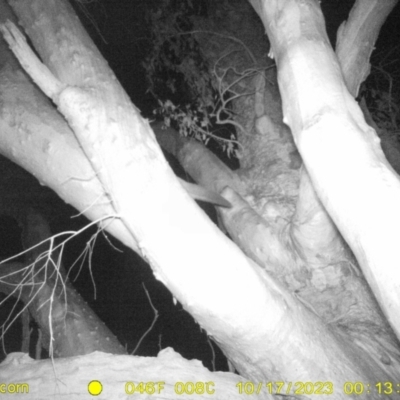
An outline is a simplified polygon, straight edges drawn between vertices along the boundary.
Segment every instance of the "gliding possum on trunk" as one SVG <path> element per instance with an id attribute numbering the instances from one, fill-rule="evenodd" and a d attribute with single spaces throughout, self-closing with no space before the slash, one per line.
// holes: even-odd
<path id="1" fill-rule="evenodd" d="M 176 145 L 175 141 L 175 137 L 179 137 L 178 132 L 173 128 L 165 126 L 164 123 L 159 121 L 160 122 L 152 122 L 150 125 L 157 139 L 163 150 L 165 157 L 177 176 L 179 170 L 184 171 L 177 160 L 174 155 L 175 153 L 174 149 Z M 231 203 L 215 192 L 195 184 L 183 180 L 178 177 L 178 180 L 192 198 L 198 200 L 206 202 L 223 207 L 229 208 L 232 207 Z"/>

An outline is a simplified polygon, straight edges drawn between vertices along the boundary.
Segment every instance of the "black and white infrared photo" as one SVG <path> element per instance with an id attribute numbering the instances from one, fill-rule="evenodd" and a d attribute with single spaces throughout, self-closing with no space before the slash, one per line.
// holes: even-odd
<path id="1" fill-rule="evenodd" d="M 250 399 L 400 399 L 400 0 L 0 0 L 0 399 L 28 400 L 207 399 L 221 400 Z"/>

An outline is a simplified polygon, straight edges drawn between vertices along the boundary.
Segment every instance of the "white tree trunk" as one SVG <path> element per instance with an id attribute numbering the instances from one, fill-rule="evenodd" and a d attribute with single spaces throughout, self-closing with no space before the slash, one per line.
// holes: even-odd
<path id="1" fill-rule="evenodd" d="M 111 400 L 133 398 L 137 397 L 143 399 L 184 399 L 203 398 L 227 400 L 243 398 L 243 394 L 239 393 L 241 378 L 231 373 L 212 373 L 197 360 L 187 361 L 168 347 L 154 357 L 118 356 L 99 352 L 95 352 L 87 356 L 70 357 L 54 360 L 33 361 L 28 355 L 21 353 L 14 353 L 8 356 L 0 366 L 0 394 L 7 398 L 36 400 L 55 399 L 69 399 L 76 400 L 89 398 L 89 383 L 95 380 L 101 383 L 102 387 L 99 397 Z M 265 391 L 260 398 L 267 399 L 273 398 Z M 59 379 L 54 379 L 55 374 Z"/>
<path id="2" fill-rule="evenodd" d="M 120 220 L 126 235 L 132 237 L 124 242 L 136 243 L 136 247 L 149 262 L 156 277 L 164 283 L 172 293 L 220 345 L 242 375 L 255 381 L 326 382 L 326 391 L 333 385 L 336 398 L 347 398 L 342 391 L 343 382 L 350 380 L 367 381 L 377 376 L 385 378 L 378 366 L 372 365 L 370 370 L 364 371 L 362 366 L 372 361 L 357 348 L 346 343 L 341 336 L 333 333 L 314 313 L 285 290 L 249 259 L 212 224 L 184 191 L 167 165 L 147 123 L 140 116 L 104 62 L 63 1 L 45 0 L 21 0 L 15 3 L 15 8 L 48 69 L 44 68 L 22 42 L 13 26 L 9 24 L 3 29 L 8 41 L 33 79 L 56 104 L 72 128 L 92 168 L 92 173 L 83 177 L 72 175 L 61 183 L 64 190 L 77 192 L 77 187 L 70 184 L 80 182 L 84 188 L 87 180 L 98 180 L 103 188 L 114 218 Z M 292 122 L 298 145 L 311 161 L 305 162 L 312 164 L 319 151 L 311 151 L 316 144 L 303 137 L 299 128 L 303 121 L 285 110 L 288 119 Z M 312 52 L 313 47 L 300 41 L 286 53 L 274 44 L 279 52 L 278 62 L 284 54 L 292 57 L 298 68 L 305 63 L 299 51 Z M 37 161 L 41 159 L 41 152 L 57 152 L 48 133 L 49 146 L 31 154 Z M 12 127 L 11 119 L 3 115 L 1 123 L 16 135 L 25 134 Z M 12 144 L 12 150 L 22 152 L 26 142 L 18 136 Z M 313 107 L 303 109 L 303 105 L 293 107 L 303 115 L 312 116 Z M 280 18 L 288 18 L 289 25 L 296 23 L 290 9 Z M 322 167 L 327 174 L 334 195 L 332 171 Z M 322 116 L 334 124 L 343 124 L 340 118 Z M 333 60 L 325 43 L 321 50 L 327 55 L 326 62 Z M 235 194 L 229 189 L 225 189 L 228 200 L 235 199 Z M 301 91 L 292 94 L 293 104 L 298 104 L 295 95 L 306 95 Z M 49 169 L 42 174 L 57 175 L 58 171 Z M 271 1 L 272 13 L 279 6 Z M 285 88 L 285 72 L 280 84 Z M 39 14 L 42 24 L 34 23 Z M 31 171 L 35 172 L 35 163 L 31 163 Z M 315 88 L 317 92 L 323 89 L 322 85 Z M 318 21 L 320 16 L 312 15 Z M 0 147 L 4 139 L 0 137 Z M 119 231 L 114 232 L 119 239 Z"/>
<path id="3" fill-rule="evenodd" d="M 161 280 L 207 332 L 217 341 L 234 364 L 243 374 L 254 379 L 274 378 L 304 380 L 314 373 L 318 376 L 329 376 L 333 381 L 342 382 L 355 367 L 350 361 L 348 369 L 344 367 L 341 347 L 317 317 L 264 273 L 250 260 L 210 222 L 182 188 L 167 165 L 147 123 L 143 121 L 88 38 L 63 2 L 43 1 L 15 2 L 16 10 L 30 27 L 31 40 L 44 52 L 41 56 L 52 72 L 43 67 L 29 51 L 12 26 L 8 25 L 8 40 L 35 81 L 56 104 L 69 122 L 93 168 L 93 179 L 98 176 L 116 215 L 131 233 L 143 256 L 151 265 L 157 279 Z M 293 353 L 306 354 L 301 371 L 293 360 Z M 272 377 L 268 361 L 270 357 L 279 360 Z M 40 13 L 42 24 L 34 24 L 35 12 Z M 280 345 L 282 338 L 298 337 L 287 341 L 285 348 Z M 326 353 L 325 363 L 319 363 L 321 353 Z M 46 35 L 41 36 L 37 29 L 45 29 Z M 69 180 L 62 183 L 68 188 Z M 57 32 L 69 32 L 63 36 Z"/>
<path id="4" fill-rule="evenodd" d="M 369 283 L 394 330 L 400 337 L 400 322 L 397 315 L 400 305 L 400 257 L 397 247 L 397 239 L 400 222 L 400 180 L 385 158 L 375 131 L 365 123 L 361 110 L 346 88 L 339 65 L 326 35 L 322 14 L 316 3 L 312 1 L 305 3 L 296 0 L 274 1 L 251 0 L 262 19 L 271 42 L 279 73 L 279 85 L 282 96 L 285 122 L 289 125 L 318 195 L 357 258 Z"/>

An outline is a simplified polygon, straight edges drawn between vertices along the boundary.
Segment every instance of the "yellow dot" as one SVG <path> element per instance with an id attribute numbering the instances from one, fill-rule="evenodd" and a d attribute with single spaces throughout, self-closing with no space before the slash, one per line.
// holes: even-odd
<path id="1" fill-rule="evenodd" d="M 102 384 L 99 382 L 101 381 L 94 380 L 88 383 L 88 393 L 94 396 L 98 396 L 102 391 Z"/>

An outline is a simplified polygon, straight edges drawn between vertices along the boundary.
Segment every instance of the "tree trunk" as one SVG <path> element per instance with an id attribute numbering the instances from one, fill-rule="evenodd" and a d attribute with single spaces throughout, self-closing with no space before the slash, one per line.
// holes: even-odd
<path id="1" fill-rule="evenodd" d="M 26 354 L 18 353 L 12 353 L 0 366 L 0 394 L 12 394 L 12 398 L 19 399 L 41 400 L 48 399 L 88 399 L 89 384 L 94 381 L 98 381 L 102 384 L 100 397 L 108 399 L 130 398 L 137 395 L 142 398 L 163 399 L 192 399 L 194 395 L 201 398 L 215 398 L 226 400 L 242 398 L 243 394 L 239 394 L 237 386 L 238 376 L 231 373 L 212 373 L 195 360 L 185 360 L 171 349 L 167 348 L 161 351 L 157 357 L 143 357 L 114 355 L 97 352 L 85 357 L 71 357 L 52 360 L 33 361 Z M 259 398 L 272 399 L 271 395 L 263 395 Z"/>
<path id="2" fill-rule="evenodd" d="M 291 226 L 282 217 L 295 213 L 293 207 L 278 208 L 279 201 L 265 206 L 263 214 L 256 214 L 260 204 L 252 204 L 229 187 L 222 193 L 233 205 L 232 209 L 220 211 L 225 225 L 251 259 L 246 256 L 209 221 L 181 187 L 166 163 L 149 127 L 129 100 L 64 1 L 22 0 L 10 1 L 47 69 L 30 51 L 13 25 L 7 23 L 2 30 L 10 46 L 34 81 L 55 104 L 73 129 L 77 142 L 49 104 L 40 99 L 40 110 L 31 113 L 53 115 L 46 123 L 48 130 L 32 133 L 36 120 L 29 120 L 29 128 L 16 130 L 14 109 L 21 101 L 2 89 L 4 106 L 1 118 L 0 145 L 2 153 L 24 166 L 92 219 L 102 219 L 103 226 L 145 258 L 150 264 L 155 274 L 221 347 L 241 375 L 256 382 L 285 381 L 284 393 L 306 394 L 300 382 L 315 382 L 315 388 L 344 399 L 343 384 L 348 381 L 371 382 L 394 379 L 399 360 L 395 354 L 381 354 L 381 347 L 371 349 L 371 336 L 361 335 L 367 344 L 363 347 L 352 333 L 338 324 L 298 296 L 287 275 L 279 276 L 279 266 L 283 264 L 308 272 L 314 278 L 337 279 L 339 287 L 347 279 L 353 283 L 366 303 L 358 305 L 370 319 L 377 318 L 379 329 L 382 319 L 358 276 L 348 276 L 348 266 L 323 270 L 314 268 L 312 262 L 319 259 L 318 251 L 329 250 L 329 255 L 321 253 L 325 261 L 338 251 L 349 260 L 334 226 L 315 194 L 305 174 L 301 181 L 300 200 Z M 278 67 L 285 119 L 289 124 L 313 185 L 324 206 L 357 257 L 369 282 L 382 306 L 390 305 L 386 313 L 395 329 L 394 309 L 399 301 L 380 290 L 386 284 L 393 290 L 398 289 L 393 273 L 397 258 L 394 251 L 395 226 L 399 217 L 395 207 L 400 191 L 398 179 L 388 165 L 371 131 L 362 120 L 362 115 L 341 81 L 340 69 L 323 31 L 323 20 L 317 5 L 311 1 L 304 7 L 294 0 L 261 2 L 254 0 L 253 4 L 268 30 Z M 219 180 L 217 190 L 230 183 L 245 196 L 249 194 L 248 181 L 221 168 L 213 171 Z M 21 82 L 20 76 L 9 69 L 1 84 L 9 88 L 8 82 Z M 234 221 L 247 219 L 249 230 L 234 231 Z M 292 145 L 284 150 L 286 164 L 293 167 Z M 254 115 L 264 124 L 274 125 L 258 108 Z M 75 170 L 73 165 L 62 161 L 72 155 L 82 168 Z M 298 182 L 300 174 L 297 167 L 287 175 Z M 309 238 L 310 221 L 318 221 Z M 33 91 L 24 80 L 20 90 Z M 29 112 L 37 101 L 22 105 Z M 37 166 L 43 159 L 48 163 L 44 169 Z M 371 215 L 369 211 L 379 206 L 379 213 Z M 288 382 L 298 382 L 298 386 L 290 389 Z M 307 219 L 310 203 L 313 219 Z M 263 99 L 258 97 L 255 104 L 261 107 Z M 338 308 L 336 318 L 344 311 Z M 262 396 L 269 397 L 265 387 Z M 40 15 L 41 24 L 34 23 Z M 265 221 L 276 221 L 272 226 Z M 339 153 L 341 164 L 336 162 Z M 254 84 L 263 85 L 259 79 Z"/>
<path id="3" fill-rule="evenodd" d="M 269 24 L 281 18 L 290 25 L 295 12 L 278 16 L 278 7 L 267 7 L 254 0 L 254 5 L 262 17 L 273 47 L 279 73 L 279 84 L 283 102 L 284 118 L 292 130 L 295 140 L 320 199 L 356 256 L 367 280 L 392 326 L 399 336 L 400 324 L 396 315 L 400 305 L 400 286 L 398 265 L 399 257 L 396 247 L 396 233 L 400 220 L 400 212 L 396 206 L 400 199 L 400 180 L 385 158 L 375 131 L 366 124 L 360 109 L 345 87 L 339 65 L 324 32 L 323 19 L 318 7 L 311 2 L 297 22 L 303 19 L 311 24 L 304 34 L 300 28 L 295 34 L 292 28 L 275 30 L 269 28 Z M 324 82 L 325 85 L 312 85 L 312 82 Z M 297 8 L 296 2 L 288 1 L 290 5 Z M 394 6 L 395 2 L 387 3 L 389 9 Z M 340 154 L 340 163 L 335 162 Z M 308 40 L 309 36 L 313 37 L 313 41 Z M 311 19 L 317 23 L 312 25 Z"/>
<path id="4" fill-rule="evenodd" d="M 24 263 L 12 262 L 3 262 L 1 268 L 0 291 L 16 298 L 22 300 L 37 324 L 42 336 L 40 345 L 46 349 L 52 357 L 68 357 L 87 354 L 98 351 L 116 354 L 126 354 L 125 350 L 118 340 L 90 308 L 76 291 L 67 277 L 62 262 L 63 245 L 56 245 L 51 235 L 50 229 L 46 221 L 37 211 L 27 207 L 23 211 L 19 207 L 18 214 L 14 216 L 23 228 L 22 240 L 25 251 Z M 70 234 L 68 240 L 74 235 Z"/>

